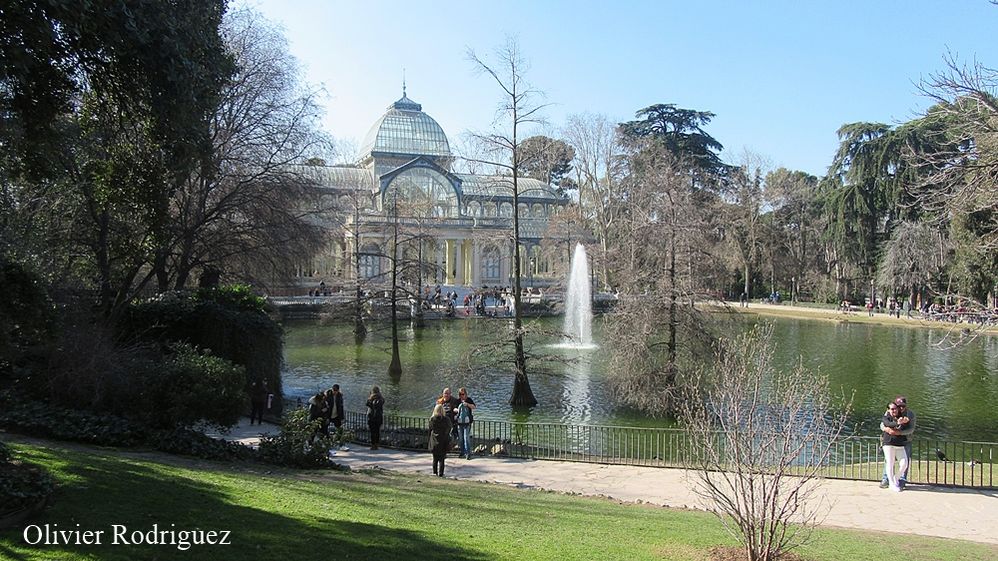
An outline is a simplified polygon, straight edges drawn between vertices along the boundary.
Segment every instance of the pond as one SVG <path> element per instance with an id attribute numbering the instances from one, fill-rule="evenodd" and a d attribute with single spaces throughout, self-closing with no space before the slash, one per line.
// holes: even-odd
<path id="1" fill-rule="evenodd" d="M 387 400 L 387 410 L 405 415 L 428 416 L 433 401 L 444 387 L 466 387 L 478 406 L 477 417 L 523 421 L 638 426 L 669 426 L 670 420 L 651 418 L 617 404 L 607 387 L 603 351 L 558 351 L 574 359 L 568 363 L 534 363 L 529 380 L 540 405 L 528 411 L 515 411 L 507 404 L 513 379 L 507 365 L 467 368 L 468 350 L 487 346 L 494 337 L 497 318 L 431 321 L 421 330 L 402 329 L 400 349 L 404 372 L 396 383 L 386 374 L 391 351 L 388 329 L 374 329 L 361 344 L 356 344 L 349 325 L 320 325 L 316 323 L 292 323 L 286 326 L 284 391 L 292 402 L 339 382 L 344 392 L 347 410 L 361 411 L 371 386 L 379 384 Z M 775 357 L 777 368 L 791 368 L 799 361 L 830 376 L 833 390 L 855 395 L 851 428 L 860 434 L 876 435 L 885 403 L 896 394 L 905 394 L 917 416 L 919 438 L 998 442 L 998 415 L 994 414 L 998 396 L 998 336 L 984 335 L 961 347 L 947 348 L 938 344 L 946 332 L 937 329 L 840 323 L 750 316 L 750 320 L 736 320 L 729 329 L 732 334 L 743 331 L 755 320 L 774 323 Z M 540 321 L 541 325 L 555 331 L 560 325 L 559 317 Z M 594 339 L 599 342 L 598 322 L 594 327 Z M 557 341 L 540 339 L 538 345 Z"/>

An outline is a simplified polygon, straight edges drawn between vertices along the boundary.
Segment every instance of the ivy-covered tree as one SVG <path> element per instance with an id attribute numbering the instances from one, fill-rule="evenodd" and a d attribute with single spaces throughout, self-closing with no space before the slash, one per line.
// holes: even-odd
<path id="1" fill-rule="evenodd" d="M 5 61 L 0 81 L 0 149 L 9 168 L 5 186 L 15 209 L 44 196 L 44 202 L 30 210 L 49 219 L 33 223 L 58 230 L 42 239 L 59 240 L 58 246 L 44 249 L 65 254 L 64 270 L 97 288 L 99 304 L 105 316 L 114 318 L 149 279 L 145 272 L 153 249 L 165 240 L 170 195 L 191 171 L 201 165 L 210 148 L 208 118 L 218 102 L 220 88 L 232 71 L 232 61 L 222 46 L 218 30 L 224 8 L 224 1 L 158 2 L 135 0 L 105 5 L 82 5 L 68 1 L 12 3 L 0 12 L 0 58 Z M 19 234 L 14 230 L 2 232 L 6 241 Z"/>

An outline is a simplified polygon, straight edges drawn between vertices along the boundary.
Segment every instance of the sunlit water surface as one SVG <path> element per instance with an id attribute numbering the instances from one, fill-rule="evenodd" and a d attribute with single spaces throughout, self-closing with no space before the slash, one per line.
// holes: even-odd
<path id="1" fill-rule="evenodd" d="M 607 386 L 605 371 L 607 349 L 557 349 L 557 336 L 537 336 L 530 344 L 534 352 L 553 354 L 568 361 L 532 362 L 529 379 L 539 405 L 527 412 L 514 410 L 507 404 L 512 385 L 511 365 L 476 362 L 474 368 L 468 370 L 468 352 L 489 346 L 499 319 L 464 319 L 430 322 L 421 330 L 402 329 L 401 356 L 404 372 L 396 382 L 386 374 L 391 352 L 387 329 L 374 329 L 361 344 L 356 344 L 349 325 L 322 326 L 315 323 L 293 323 L 286 326 L 284 391 L 294 401 L 337 383 L 344 389 L 347 409 L 360 411 L 372 385 L 379 385 L 387 398 L 387 410 L 409 415 L 426 416 L 443 387 L 467 387 L 478 405 L 477 418 L 639 426 L 669 426 L 670 420 L 651 418 L 617 404 Z M 956 349 L 938 346 L 943 330 L 766 318 L 774 324 L 775 358 L 778 368 L 793 368 L 799 361 L 830 376 L 833 390 L 855 395 L 851 427 L 861 434 L 875 434 L 886 403 L 896 393 L 905 393 L 917 414 L 919 437 L 997 442 L 998 434 L 998 336 L 983 336 Z M 540 325 L 553 334 L 559 329 L 561 318 L 542 320 Z M 730 336 L 748 328 L 750 321 L 739 320 L 727 327 Z M 601 345 L 599 319 L 592 330 L 595 344 Z"/>

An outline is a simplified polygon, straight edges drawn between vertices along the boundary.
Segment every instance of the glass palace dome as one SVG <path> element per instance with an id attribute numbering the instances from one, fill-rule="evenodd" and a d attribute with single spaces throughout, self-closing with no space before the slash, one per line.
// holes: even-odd
<path id="1" fill-rule="evenodd" d="M 372 126 L 363 143 L 361 153 L 366 158 L 373 153 L 398 154 L 421 156 L 449 157 L 451 155 L 447 138 L 439 124 L 431 117 L 422 111 L 421 105 L 408 98 L 403 91 L 403 97 L 388 107 L 386 113 Z"/>

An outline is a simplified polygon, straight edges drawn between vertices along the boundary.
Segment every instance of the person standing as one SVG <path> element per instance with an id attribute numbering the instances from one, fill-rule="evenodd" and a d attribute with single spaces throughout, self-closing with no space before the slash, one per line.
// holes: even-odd
<path id="1" fill-rule="evenodd" d="M 310 446 L 314 442 L 315 436 L 321 432 L 328 437 L 328 425 L 326 417 L 328 410 L 323 392 L 319 391 L 316 395 L 309 399 L 309 423 L 319 421 L 319 425 L 311 435 L 309 441 Z"/>
<path id="2" fill-rule="evenodd" d="M 445 459 L 451 444 L 451 440 L 450 436 L 452 425 L 441 404 L 436 404 L 433 409 L 429 424 L 430 432 L 428 446 L 433 456 L 433 473 L 440 477 L 444 476 Z"/>
<path id="3" fill-rule="evenodd" d="M 898 477 L 898 482 L 901 489 L 905 487 L 907 483 L 908 473 L 910 468 L 913 433 L 916 425 L 915 413 L 907 407 L 907 401 L 906 396 L 900 395 L 895 398 L 893 403 L 897 406 L 900 417 L 907 419 L 907 421 L 900 429 L 888 427 L 883 423 L 881 423 L 881 430 L 885 433 L 889 433 L 893 436 L 901 436 L 905 437 L 904 448 L 905 454 L 908 459 L 908 464 Z M 887 488 L 890 484 L 886 467 L 880 484 L 880 488 Z"/>
<path id="4" fill-rule="evenodd" d="M 457 438 L 457 425 L 456 421 L 457 407 L 461 404 L 460 400 L 452 395 L 451 389 L 448 387 L 443 389 L 441 397 L 437 399 L 436 403 L 442 405 L 445 413 L 451 422 L 452 428 L 452 440 L 456 442 Z"/>
<path id="5" fill-rule="evenodd" d="M 380 439 L 380 430 L 383 423 L 383 409 L 385 401 L 378 386 L 374 386 L 366 404 L 368 408 L 368 426 L 370 431 L 371 441 L 371 449 L 375 450 L 379 449 Z"/>
<path id="6" fill-rule="evenodd" d="M 250 425 L 254 425 L 254 419 L 256 419 L 258 424 L 262 425 L 262 416 L 265 409 L 267 400 L 269 393 L 266 380 L 257 380 L 252 383 L 250 389 L 251 410 L 250 419 Z"/>
<path id="7" fill-rule="evenodd" d="M 338 436 L 341 431 L 341 426 L 345 416 L 343 400 L 343 395 L 338 384 L 334 384 L 331 390 L 332 396 L 331 403 L 329 404 L 331 413 L 330 414 L 332 424 L 336 428 Z"/>
<path id="8" fill-rule="evenodd" d="M 906 473 L 908 466 L 908 458 L 905 452 L 906 437 L 901 435 L 900 431 L 908 420 L 899 413 L 899 408 L 895 402 L 891 402 L 882 419 L 882 425 L 888 428 L 895 429 L 894 431 L 886 431 L 882 433 L 882 446 L 885 458 L 885 469 L 887 476 L 889 489 L 896 492 L 901 492 L 898 475 Z M 899 464 L 899 470 L 895 472 L 895 459 Z M 895 431 L 899 434 L 891 434 Z"/>
<path id="9" fill-rule="evenodd" d="M 470 461 L 472 452 L 471 443 L 471 431 L 473 420 L 473 412 L 476 406 L 474 401 L 468 396 L 466 388 L 463 387 L 459 389 L 458 399 L 459 403 L 456 412 L 455 417 L 457 424 L 458 441 L 460 448 L 460 455 Z"/>

